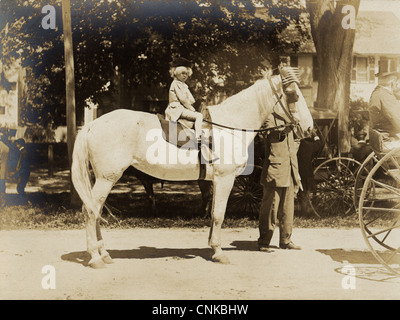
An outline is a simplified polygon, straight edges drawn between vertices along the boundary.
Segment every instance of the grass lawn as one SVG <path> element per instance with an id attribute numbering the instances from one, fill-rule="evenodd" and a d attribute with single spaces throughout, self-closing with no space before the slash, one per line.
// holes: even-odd
<path id="1" fill-rule="evenodd" d="M 137 194 L 131 195 L 122 193 L 120 194 L 111 194 L 106 203 L 112 214 L 106 209 L 103 210 L 103 227 L 114 228 L 202 228 L 210 226 L 210 217 L 198 214 L 196 210 L 200 207 L 201 199 L 199 195 L 184 195 L 157 194 L 157 200 L 158 214 L 149 213 L 149 207 L 143 194 Z M 85 218 L 80 208 L 70 208 L 69 203 L 69 192 L 54 194 L 39 193 L 28 195 L 29 204 L 8 206 L 0 211 L 0 229 L 77 229 L 84 228 Z M 296 211 L 294 223 L 294 228 L 358 228 L 358 217 L 354 214 L 347 216 L 332 216 L 327 218 L 307 217 L 301 217 Z M 258 228 L 258 220 L 254 214 L 245 214 L 227 210 L 223 226 L 227 228 L 245 227 L 250 228 Z"/>

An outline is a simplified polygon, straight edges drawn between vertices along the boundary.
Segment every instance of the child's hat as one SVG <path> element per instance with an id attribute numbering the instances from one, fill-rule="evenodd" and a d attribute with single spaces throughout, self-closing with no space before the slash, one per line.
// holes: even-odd
<path id="1" fill-rule="evenodd" d="M 189 68 L 193 67 L 192 66 L 192 62 L 186 59 L 181 57 L 176 57 L 178 58 L 174 58 L 172 62 L 170 64 L 171 67 L 176 67 L 183 66 Z"/>

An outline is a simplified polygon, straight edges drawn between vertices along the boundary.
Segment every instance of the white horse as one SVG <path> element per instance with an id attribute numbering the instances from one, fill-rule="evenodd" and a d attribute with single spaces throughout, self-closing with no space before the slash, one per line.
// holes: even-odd
<path id="1" fill-rule="evenodd" d="M 100 268 L 113 261 L 105 247 L 100 228 L 100 217 L 104 203 L 114 185 L 130 165 L 143 172 L 160 179 L 176 181 L 196 180 L 199 178 L 200 162 L 196 150 L 183 150 L 168 143 L 162 138 L 161 131 L 160 123 L 156 115 L 132 110 L 119 109 L 104 115 L 83 127 L 77 136 L 74 147 L 72 167 L 71 169 L 72 181 L 83 203 L 83 209 L 86 215 L 87 250 L 91 256 L 90 267 Z M 281 77 L 279 75 L 258 81 L 250 87 L 227 99 L 222 104 L 207 107 L 212 123 L 202 127 L 215 131 L 219 130 L 224 136 L 233 137 L 234 147 L 220 150 L 218 138 L 212 141 L 220 159 L 214 163 L 206 165 L 206 179 L 213 181 L 212 222 L 209 235 L 209 245 L 213 250 L 212 260 L 221 263 L 230 263 L 221 247 L 221 226 L 223 222 L 228 198 L 234 183 L 235 177 L 243 171 L 248 160 L 248 148 L 257 133 L 253 130 L 259 129 L 272 112 L 284 114 L 282 108 L 287 106 L 281 83 Z M 304 132 L 313 128 L 313 121 L 305 101 L 296 83 L 291 84 L 299 96 L 296 106 L 296 111 L 293 115 Z M 95 182 L 92 187 L 89 166 L 90 164 L 95 176 Z M 239 134 L 235 134 L 236 130 L 230 128 L 247 129 Z M 169 157 L 163 157 L 163 153 L 168 151 Z"/>

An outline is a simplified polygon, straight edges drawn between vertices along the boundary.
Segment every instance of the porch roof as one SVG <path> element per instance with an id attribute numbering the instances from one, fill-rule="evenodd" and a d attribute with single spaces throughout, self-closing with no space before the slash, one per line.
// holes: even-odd
<path id="1" fill-rule="evenodd" d="M 357 18 L 356 25 L 356 33 L 353 51 L 355 54 L 384 55 L 400 55 L 400 20 L 396 17 L 394 13 L 387 11 L 360 11 Z"/>

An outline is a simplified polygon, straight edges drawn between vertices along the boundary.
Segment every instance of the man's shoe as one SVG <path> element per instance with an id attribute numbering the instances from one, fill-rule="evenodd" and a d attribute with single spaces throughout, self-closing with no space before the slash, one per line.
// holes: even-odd
<path id="1" fill-rule="evenodd" d="M 259 245 L 258 248 L 259 251 L 269 253 L 274 252 L 274 250 L 270 249 L 269 246 L 261 245 Z"/>
<path id="2" fill-rule="evenodd" d="M 286 244 L 280 243 L 279 246 L 281 249 L 301 250 L 301 247 L 296 245 L 291 241 L 290 242 Z"/>

